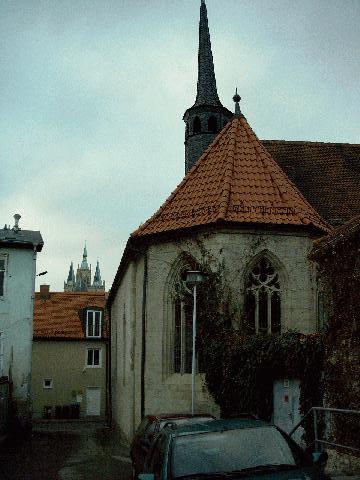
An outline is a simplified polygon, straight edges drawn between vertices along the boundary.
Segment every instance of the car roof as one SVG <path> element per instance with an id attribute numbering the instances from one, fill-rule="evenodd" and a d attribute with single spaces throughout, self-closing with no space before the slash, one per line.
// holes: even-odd
<path id="1" fill-rule="evenodd" d="M 202 422 L 191 424 L 186 424 L 176 427 L 170 425 L 166 428 L 167 432 L 173 433 L 178 436 L 198 433 L 213 432 L 232 430 L 239 429 L 243 429 L 265 427 L 272 427 L 274 426 L 262 420 L 252 419 L 238 418 L 236 419 L 224 419 L 214 420 L 210 422 Z"/>
<path id="2" fill-rule="evenodd" d="M 159 414 L 147 415 L 148 418 L 152 420 L 158 419 L 163 420 L 169 419 L 186 418 L 191 418 L 204 417 L 215 418 L 212 414 L 206 413 L 194 413 L 194 414 L 187 412 L 183 412 L 185 413 L 163 413 Z"/>

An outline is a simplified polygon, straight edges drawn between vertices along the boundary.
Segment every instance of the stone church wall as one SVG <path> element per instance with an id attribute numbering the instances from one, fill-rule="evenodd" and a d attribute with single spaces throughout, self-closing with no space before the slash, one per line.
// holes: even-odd
<path id="1" fill-rule="evenodd" d="M 224 274 L 232 287 L 234 298 L 242 305 L 244 293 L 244 277 L 248 271 L 252 260 L 265 253 L 280 273 L 282 300 L 282 330 L 295 329 L 308 334 L 316 330 L 316 284 L 314 266 L 306 259 L 312 245 L 312 238 L 299 234 L 282 234 L 254 231 L 223 230 L 197 237 L 204 248 L 215 258 L 214 270 L 219 262 L 224 262 Z M 170 292 L 171 275 L 174 266 L 184 252 L 192 255 L 201 265 L 201 255 L 195 237 L 183 240 L 153 244 L 148 250 L 148 270 L 146 319 L 145 410 L 145 414 L 152 413 L 190 411 L 191 405 L 191 374 L 172 373 L 170 366 L 172 351 L 171 342 L 173 321 Z M 113 353 L 113 405 L 114 419 L 124 433 L 130 438 L 140 419 L 141 319 L 143 265 L 131 263 L 123 278 L 112 308 L 112 339 L 117 342 L 117 353 Z M 219 414 L 218 408 L 208 394 L 200 375 L 197 379 L 196 394 L 196 410 Z"/>

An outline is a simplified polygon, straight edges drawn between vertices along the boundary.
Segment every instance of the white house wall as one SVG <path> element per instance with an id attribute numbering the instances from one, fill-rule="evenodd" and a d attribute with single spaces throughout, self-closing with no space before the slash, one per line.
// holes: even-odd
<path id="1" fill-rule="evenodd" d="M 0 254 L 5 254 L 7 259 L 4 296 L 0 300 L 0 329 L 4 334 L 4 362 L 3 375 L 10 375 L 13 382 L 13 394 L 15 401 L 22 403 L 29 400 L 31 384 L 31 363 L 33 320 L 33 303 L 36 255 L 31 249 L 0 248 Z"/>
<path id="2" fill-rule="evenodd" d="M 305 235 L 278 234 L 255 231 L 229 231 L 225 230 L 199 237 L 203 246 L 220 262 L 224 261 L 226 277 L 231 284 L 235 300 L 242 304 L 244 291 L 244 276 L 254 258 L 264 251 L 280 271 L 282 294 L 282 330 L 293 329 L 306 333 L 314 331 L 316 327 L 316 284 L 314 268 L 307 259 L 313 240 Z M 153 244 L 148 251 L 148 271 L 146 317 L 145 407 L 145 413 L 152 413 L 189 411 L 191 403 L 191 374 L 174 374 L 169 371 L 169 338 L 171 334 L 171 314 L 167 302 L 169 277 L 173 266 L 183 251 L 188 252 L 201 263 L 200 252 L 194 241 L 189 240 Z M 113 335 L 117 328 L 117 362 L 112 365 L 117 371 L 113 378 L 113 388 L 114 419 L 124 433 L 130 437 L 136 424 L 140 421 L 141 316 L 143 265 L 132 262 L 123 277 L 112 307 L 112 323 Z M 198 411 L 218 413 L 218 409 L 208 394 L 199 374 L 197 381 L 196 407 Z M 126 304 L 126 355 L 122 354 L 124 329 L 122 314 Z M 135 349 L 134 362 L 134 370 L 131 369 L 131 345 Z M 125 357 L 125 369 L 123 363 Z"/>

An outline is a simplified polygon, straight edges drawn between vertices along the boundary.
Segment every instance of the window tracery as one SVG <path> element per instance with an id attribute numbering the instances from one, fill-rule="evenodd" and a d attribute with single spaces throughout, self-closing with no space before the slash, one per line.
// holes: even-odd
<path id="1" fill-rule="evenodd" d="M 251 331 L 255 333 L 280 333 L 281 329 L 281 294 L 279 274 L 272 264 L 267 258 L 263 257 L 255 264 L 250 273 L 247 280 L 245 296 L 245 319 L 246 327 Z"/>

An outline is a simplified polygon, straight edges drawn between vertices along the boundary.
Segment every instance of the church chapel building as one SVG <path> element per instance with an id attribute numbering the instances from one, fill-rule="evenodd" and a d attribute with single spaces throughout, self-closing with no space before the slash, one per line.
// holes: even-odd
<path id="1" fill-rule="evenodd" d="M 307 259 L 314 240 L 330 232 L 335 224 L 341 224 L 360 212 L 360 145 L 332 144 L 276 140 L 264 141 L 258 139 L 240 109 L 240 95 L 234 94 L 235 114 L 221 105 L 217 92 L 205 1 L 201 0 L 200 12 L 197 95 L 194 105 L 185 111 L 185 177 L 157 212 L 130 236 L 109 295 L 108 306 L 111 316 L 111 362 L 112 418 L 127 437 L 131 436 L 144 414 L 174 411 L 191 411 L 192 297 L 185 285 L 184 278 L 187 270 L 202 269 L 205 251 L 214 272 L 222 264 L 224 277 L 239 307 L 239 318 L 234 318 L 234 328 L 240 327 L 239 319 L 246 317 L 252 332 L 278 333 L 293 329 L 307 334 L 318 330 L 319 292 L 315 264 Z M 202 374 L 197 374 L 196 410 L 218 413 L 218 409 L 202 382 Z"/>

